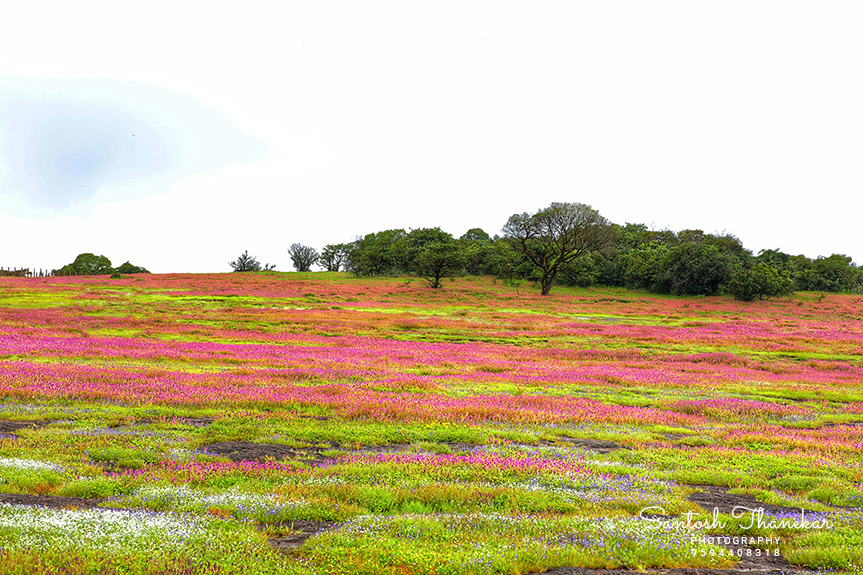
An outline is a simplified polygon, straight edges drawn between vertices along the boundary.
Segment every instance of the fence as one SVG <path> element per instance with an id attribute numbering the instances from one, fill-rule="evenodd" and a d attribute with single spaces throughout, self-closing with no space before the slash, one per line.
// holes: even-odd
<path id="1" fill-rule="evenodd" d="M 67 273 L 61 273 L 60 270 L 48 270 L 23 268 L 17 269 L 0 267 L 0 277 L 55 277 L 73 275 L 77 275 L 79 274 Z"/>

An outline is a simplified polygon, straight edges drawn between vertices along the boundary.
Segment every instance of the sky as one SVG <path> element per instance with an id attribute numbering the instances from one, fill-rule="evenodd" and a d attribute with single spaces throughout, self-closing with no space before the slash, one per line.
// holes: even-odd
<path id="1" fill-rule="evenodd" d="M 863 2 L 775 1 L 448 1 L 160 2 L 49 2 L 34 0 L 6 5 L 0 24 L 0 267 L 57 269 L 85 251 L 108 256 L 116 266 L 128 260 L 155 272 L 226 272 L 244 250 L 284 272 L 292 269 L 287 247 L 298 242 L 319 248 L 385 229 L 439 227 L 457 237 L 475 226 L 497 235 L 511 214 L 536 211 L 554 202 L 584 202 L 615 223 L 643 223 L 654 229 L 694 229 L 735 235 L 754 253 L 768 248 L 813 257 L 841 252 L 863 265 L 863 105 Z"/>

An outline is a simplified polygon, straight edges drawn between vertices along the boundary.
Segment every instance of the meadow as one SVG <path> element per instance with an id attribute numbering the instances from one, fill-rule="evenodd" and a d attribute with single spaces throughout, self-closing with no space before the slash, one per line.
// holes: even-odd
<path id="1" fill-rule="evenodd" d="M 551 296 L 486 278 L 456 278 L 437 291 L 407 278 L 355 278 L 345 273 L 261 273 L 0 279 L 0 573 L 217 574 L 321 573 L 416 574 L 528 574 L 571 568 L 654 570 L 666 568 L 843 572 L 863 572 L 863 297 L 806 293 L 750 304 L 719 297 L 666 297 L 621 289 L 556 287 Z M 731 513 L 738 506 L 765 509 L 756 522 Z"/>

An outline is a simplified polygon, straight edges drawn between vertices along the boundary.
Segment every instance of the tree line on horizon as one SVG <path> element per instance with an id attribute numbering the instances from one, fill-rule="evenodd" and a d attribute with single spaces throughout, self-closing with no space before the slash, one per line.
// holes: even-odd
<path id="1" fill-rule="evenodd" d="M 748 301 L 786 295 L 792 291 L 863 292 L 863 269 L 855 265 L 850 257 L 839 254 L 811 259 L 803 255 L 790 255 L 777 249 L 761 250 L 756 256 L 731 234 L 712 234 L 696 229 L 677 231 L 648 229 L 647 225 L 629 223 L 621 225 L 610 222 L 591 207 L 581 203 L 554 203 L 538 212 L 512 215 L 502 229 L 503 235 L 491 235 L 477 227 L 457 238 L 439 228 L 391 229 L 367 234 L 349 243 L 327 244 L 320 253 L 315 248 L 295 243 L 288 250 L 296 271 L 309 271 L 316 264 L 328 271 L 346 271 L 358 276 L 388 276 L 409 275 L 423 277 L 431 288 L 440 288 L 444 277 L 460 275 L 491 275 L 508 282 L 537 282 L 543 295 L 548 295 L 554 285 L 625 287 L 672 295 L 729 295 L 739 300 Z M 263 271 L 255 258 L 247 254 L 230 263 L 234 271 Z"/>
<path id="2" fill-rule="evenodd" d="M 476 227 L 457 238 L 439 228 L 391 229 L 367 234 L 348 243 L 327 244 L 321 251 L 296 242 L 287 250 L 296 271 L 310 271 L 315 264 L 330 272 L 346 271 L 358 276 L 419 276 L 433 288 L 441 288 L 443 278 L 461 275 L 492 276 L 514 285 L 527 281 L 538 284 L 543 295 L 549 295 L 554 285 L 624 287 L 671 295 L 729 295 L 744 302 L 785 295 L 794 291 L 863 292 L 863 271 L 848 256 L 837 254 L 813 259 L 772 249 L 753 254 L 732 234 L 710 234 L 694 228 L 680 231 L 648 229 L 647 225 L 628 223 L 621 225 L 610 222 L 588 205 L 577 203 L 555 203 L 534 213 L 513 214 L 502 228 L 503 235 L 491 235 Z M 107 257 L 84 252 L 71 263 L 51 272 L 55 275 L 112 275 L 150 273 L 144 268 L 127 262 L 115 268 Z M 246 251 L 228 265 L 236 272 L 275 270 L 276 265 L 261 264 Z"/>

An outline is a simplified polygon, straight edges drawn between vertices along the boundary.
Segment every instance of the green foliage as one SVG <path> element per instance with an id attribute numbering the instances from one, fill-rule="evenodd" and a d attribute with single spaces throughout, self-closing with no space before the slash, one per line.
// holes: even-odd
<path id="1" fill-rule="evenodd" d="M 450 243 L 454 241 L 451 235 L 437 228 L 422 228 L 411 230 L 401 241 L 404 247 L 401 251 L 405 257 L 400 270 L 405 273 L 421 275 L 428 275 L 424 272 L 420 271 L 419 257 L 429 247 L 434 245 Z M 423 268 L 427 268 L 426 264 Z"/>
<path id="2" fill-rule="evenodd" d="M 605 258 L 599 253 L 585 254 L 567 264 L 561 271 L 559 281 L 565 285 L 583 287 L 588 287 L 596 284 L 598 280 L 605 263 Z"/>
<path id="3" fill-rule="evenodd" d="M 150 273 L 147 269 L 142 267 L 136 266 L 127 261 L 117 268 L 116 267 L 116 271 L 121 274 L 131 274 L 146 273 Z"/>
<path id="4" fill-rule="evenodd" d="M 291 257 L 295 270 L 299 272 L 306 272 L 310 271 L 311 266 L 317 263 L 320 258 L 319 254 L 315 248 L 298 243 L 293 243 L 288 250 L 289 256 Z"/>
<path id="5" fill-rule="evenodd" d="M 350 248 L 349 244 L 329 244 L 323 247 L 318 263 L 328 272 L 337 272 L 342 270 L 346 266 Z"/>
<path id="6" fill-rule="evenodd" d="M 53 271 L 54 275 L 109 275 L 113 278 L 118 278 L 123 274 L 151 273 L 145 268 L 136 266 L 127 261 L 116 269 L 112 267 L 110 259 L 103 255 L 97 256 L 91 253 L 83 253 L 78 255 L 73 262 Z"/>
<path id="7" fill-rule="evenodd" d="M 400 242 L 406 235 L 404 229 L 395 229 L 369 234 L 356 240 L 349 246 L 346 269 L 358 276 L 395 275 L 400 272 L 404 258 L 404 242 Z"/>
<path id="8" fill-rule="evenodd" d="M 238 272 L 261 271 L 261 265 L 254 256 L 250 256 L 246 250 L 234 261 L 228 263 L 233 269 L 234 272 Z"/>
<path id="9" fill-rule="evenodd" d="M 726 252 L 718 245 L 706 242 L 687 242 L 669 249 L 660 263 L 660 271 L 653 288 L 660 293 L 666 293 L 674 295 L 714 295 L 719 293 L 720 287 L 731 278 L 736 261 L 732 255 Z"/>
<path id="10" fill-rule="evenodd" d="M 741 268 L 734 272 L 727 284 L 725 289 L 736 299 L 743 301 L 761 300 L 789 294 L 792 283 L 790 275 L 787 271 L 781 271 L 774 267 L 765 263 L 758 263 L 751 268 Z"/>
<path id="11" fill-rule="evenodd" d="M 460 241 L 464 247 L 465 263 L 465 272 L 470 275 L 495 275 L 494 263 L 496 244 L 502 242 L 495 242 L 491 240 L 463 240 L 464 235 Z"/>
<path id="12" fill-rule="evenodd" d="M 828 257 L 820 257 L 811 262 L 811 267 L 801 272 L 798 278 L 800 289 L 813 291 L 846 292 L 859 291 L 863 286 L 863 272 L 853 264 L 850 257 L 838 254 L 834 254 Z"/>
<path id="13" fill-rule="evenodd" d="M 629 251 L 619 258 L 623 266 L 623 286 L 639 289 L 652 289 L 657 283 L 668 255 L 668 248 L 665 244 L 652 241 L 650 243 L 640 245 Z"/>
<path id="14" fill-rule="evenodd" d="M 465 242 L 486 242 L 491 240 L 491 238 L 485 231 L 480 228 L 472 228 L 462 235 L 459 239 Z"/>
<path id="15" fill-rule="evenodd" d="M 610 248 L 615 237 L 615 231 L 609 222 L 590 206 L 579 203 L 561 203 L 555 202 L 548 207 L 533 214 L 522 213 L 511 216 L 503 229 L 505 236 L 510 239 L 514 247 L 531 261 L 537 269 L 540 280 L 542 295 L 548 295 L 560 271 L 568 264 L 582 255 Z"/>
<path id="16" fill-rule="evenodd" d="M 489 271 L 494 275 L 502 279 L 506 282 L 513 282 L 530 277 L 534 267 L 533 263 L 522 253 L 515 249 L 511 242 L 500 240 L 494 244 L 489 265 Z"/>
<path id="17" fill-rule="evenodd" d="M 54 271 L 55 275 L 106 275 L 114 272 L 111 262 L 106 256 L 102 255 L 97 256 L 91 253 L 83 253 L 78 255 L 73 262 L 64 266 L 58 270 Z"/>
<path id="18" fill-rule="evenodd" d="M 431 288 L 440 288 L 442 277 L 456 274 L 463 268 L 465 261 L 465 250 L 461 243 L 451 241 L 443 243 L 436 243 L 428 245 L 421 251 L 416 259 L 416 272 L 425 278 Z"/>
<path id="19" fill-rule="evenodd" d="M 494 275 L 506 282 L 537 281 L 546 296 L 555 283 L 583 287 L 595 285 L 617 286 L 675 295 L 714 295 L 726 293 L 741 300 L 767 299 L 798 290 L 863 292 L 863 270 L 852 263 L 850 258 L 836 254 L 811 260 L 803 255 L 793 256 L 777 250 L 763 250 L 756 258 L 731 234 L 710 234 L 698 229 L 670 230 L 652 230 L 643 224 L 612 224 L 587 205 L 575 203 L 553 203 L 533 214 L 525 213 L 512 215 L 503 228 L 504 238 L 491 237 L 481 228 L 470 229 L 457 241 L 462 247 L 463 264 L 453 265 L 443 275 L 455 273 L 457 267 L 469 275 Z M 359 276 L 411 274 L 430 277 L 430 285 L 436 285 L 431 253 L 420 263 L 421 256 L 429 245 L 456 241 L 440 228 L 421 228 L 408 232 L 398 229 L 369 234 L 349 244 L 328 245 L 321 263 L 331 272 L 344 268 Z M 446 250 L 454 257 L 455 247 L 435 253 L 440 265 Z"/>
<path id="20" fill-rule="evenodd" d="M 792 256 L 777 250 L 762 250 L 754 260 L 772 266 L 781 273 L 787 272 L 792 281 L 792 290 L 834 292 L 858 292 L 863 290 L 863 270 L 854 264 L 850 257 L 838 254 L 834 254 L 828 257 L 819 257 L 813 260 L 803 255 Z"/>

